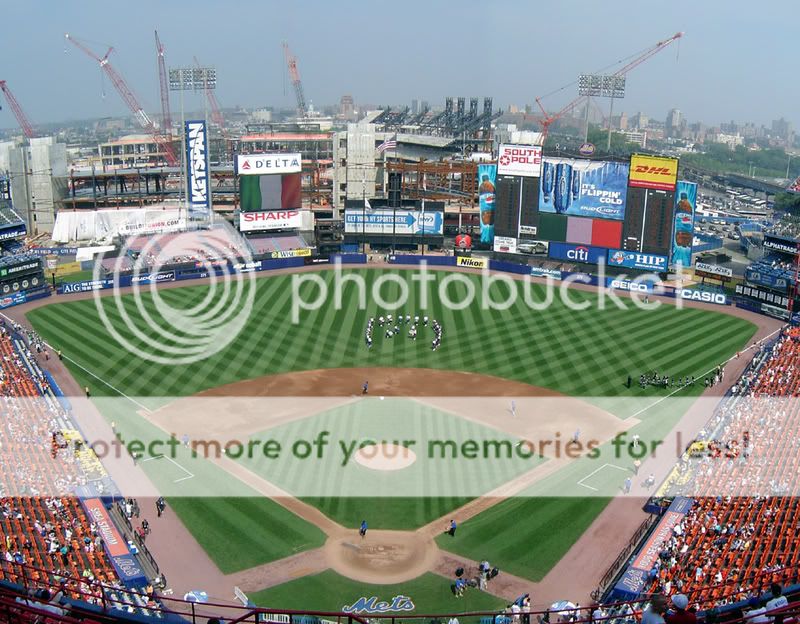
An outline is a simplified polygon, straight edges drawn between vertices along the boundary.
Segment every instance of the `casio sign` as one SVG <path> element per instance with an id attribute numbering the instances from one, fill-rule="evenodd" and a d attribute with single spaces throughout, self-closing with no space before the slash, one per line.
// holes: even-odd
<path id="1" fill-rule="evenodd" d="M 678 294 L 682 299 L 698 301 L 723 305 L 727 304 L 727 298 L 725 294 L 689 289 L 681 289 Z"/>

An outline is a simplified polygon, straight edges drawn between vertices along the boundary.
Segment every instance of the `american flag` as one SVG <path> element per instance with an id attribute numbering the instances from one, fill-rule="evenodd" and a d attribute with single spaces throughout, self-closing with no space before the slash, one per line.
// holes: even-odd
<path id="1" fill-rule="evenodd" d="M 395 134 L 392 138 L 387 139 L 376 148 L 378 153 L 382 153 L 388 150 L 395 150 L 397 146 L 397 135 Z"/>

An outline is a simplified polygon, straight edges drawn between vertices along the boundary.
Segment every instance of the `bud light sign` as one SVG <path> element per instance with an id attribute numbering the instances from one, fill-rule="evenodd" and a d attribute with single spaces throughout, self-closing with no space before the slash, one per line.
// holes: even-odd
<path id="1" fill-rule="evenodd" d="M 549 242 L 549 257 L 553 259 L 574 262 L 593 264 L 597 264 L 601 259 L 605 260 L 607 250 L 604 248 L 577 244 L 569 244 L 557 242 Z"/>
<path id="2" fill-rule="evenodd" d="M 576 216 L 624 220 L 629 165 L 623 163 L 545 158 L 542 167 L 539 201 L 539 211 Z"/>
<path id="3" fill-rule="evenodd" d="M 608 265 L 613 266 L 638 269 L 657 272 L 666 271 L 668 265 L 666 256 L 621 250 L 608 250 Z"/>
<path id="4" fill-rule="evenodd" d="M 196 217 L 207 217 L 210 206 L 210 192 L 209 188 L 207 138 L 206 123 L 202 120 L 185 122 L 187 177 L 188 188 L 187 193 L 190 215 Z"/>
<path id="5" fill-rule="evenodd" d="M 481 243 L 493 244 L 494 238 L 495 202 L 495 188 L 497 169 L 497 165 L 479 164 L 478 170 L 480 221 L 480 237 Z"/>

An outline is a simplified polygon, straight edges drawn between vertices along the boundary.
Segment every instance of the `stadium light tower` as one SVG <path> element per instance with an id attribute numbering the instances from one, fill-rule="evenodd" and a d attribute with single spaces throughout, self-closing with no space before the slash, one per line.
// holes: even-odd
<path id="1" fill-rule="evenodd" d="M 584 124 L 584 143 L 588 141 L 589 109 L 591 97 L 606 97 L 610 99 L 610 109 L 608 127 L 607 151 L 610 151 L 614 99 L 622 99 L 625 95 L 626 79 L 624 75 L 580 74 L 578 80 L 578 95 L 586 98 L 586 104 Z"/>

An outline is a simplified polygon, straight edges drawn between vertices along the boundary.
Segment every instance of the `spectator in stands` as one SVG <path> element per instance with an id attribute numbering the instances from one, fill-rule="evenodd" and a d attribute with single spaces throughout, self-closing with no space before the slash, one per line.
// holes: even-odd
<path id="1" fill-rule="evenodd" d="M 782 588 L 780 584 L 776 583 L 772 583 L 770 588 L 772 597 L 766 604 L 766 611 L 768 615 L 772 613 L 771 612 L 785 608 L 788 605 L 788 601 L 786 597 L 782 595 Z M 783 620 L 783 616 L 780 614 L 771 615 L 771 621 L 780 624 Z"/>
<path id="2" fill-rule="evenodd" d="M 641 624 L 665 624 L 664 616 L 667 609 L 667 604 L 666 597 L 662 594 L 656 594 L 652 595 L 650 605 L 642 612 Z"/>
<path id="3" fill-rule="evenodd" d="M 666 624 L 697 624 L 697 619 L 696 614 L 688 610 L 688 597 L 684 594 L 677 594 L 672 597 L 672 603 L 675 608 L 674 612 L 668 614 L 665 618 Z"/>
<path id="4" fill-rule="evenodd" d="M 765 614 L 767 610 L 761 600 L 757 597 L 751 597 L 748 602 L 749 610 L 744 613 L 744 617 L 746 620 L 747 624 L 769 624 L 770 620 Z"/>
<path id="5" fill-rule="evenodd" d="M 63 595 L 61 591 L 57 592 L 52 598 L 49 589 L 28 590 L 27 598 L 17 598 L 16 602 L 26 605 L 33 608 L 52 613 L 57 616 L 65 616 L 66 610 L 58 606 Z"/>

